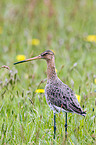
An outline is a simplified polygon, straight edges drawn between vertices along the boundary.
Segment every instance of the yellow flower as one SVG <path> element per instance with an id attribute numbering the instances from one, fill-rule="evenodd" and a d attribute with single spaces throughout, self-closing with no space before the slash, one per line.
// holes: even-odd
<path id="1" fill-rule="evenodd" d="M 16 58 L 18 61 L 21 61 L 26 59 L 26 56 L 24 55 L 17 55 Z"/>
<path id="2" fill-rule="evenodd" d="M 49 49 L 54 53 L 55 55 L 55 51 L 53 49 Z"/>
<path id="3" fill-rule="evenodd" d="M 3 30 L 1 26 L 0 27 L 0 34 L 2 34 Z"/>
<path id="4" fill-rule="evenodd" d="M 35 45 L 36 46 L 40 44 L 40 40 L 38 39 L 29 39 L 28 42 L 29 45 Z"/>
<path id="5" fill-rule="evenodd" d="M 56 73 L 57 73 L 57 69 L 55 68 Z"/>
<path id="6" fill-rule="evenodd" d="M 81 100 L 81 96 L 76 94 L 75 95 L 79 103 Z"/>
<path id="7" fill-rule="evenodd" d="M 34 91 L 37 93 L 45 93 L 45 90 L 43 89 L 38 89 Z"/>
<path id="8" fill-rule="evenodd" d="M 85 39 L 85 41 L 92 42 L 96 42 L 96 35 L 88 35 Z"/>
<path id="9" fill-rule="evenodd" d="M 96 79 L 95 77 L 94 82 L 96 85 Z"/>

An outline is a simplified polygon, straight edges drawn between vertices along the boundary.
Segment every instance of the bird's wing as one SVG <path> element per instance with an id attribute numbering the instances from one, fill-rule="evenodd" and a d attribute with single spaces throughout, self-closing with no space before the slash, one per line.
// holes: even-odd
<path id="1" fill-rule="evenodd" d="M 49 102 L 50 103 L 58 107 L 60 107 L 65 110 L 69 112 L 72 112 L 77 113 L 82 115 L 84 112 L 82 110 L 82 108 L 81 108 L 79 103 L 76 97 L 75 96 L 74 92 L 66 85 L 64 83 L 64 86 L 60 87 L 59 85 L 58 87 L 54 85 L 55 86 L 51 86 L 49 85 L 44 89 L 46 89 L 45 92 L 46 90 L 47 99 Z"/>

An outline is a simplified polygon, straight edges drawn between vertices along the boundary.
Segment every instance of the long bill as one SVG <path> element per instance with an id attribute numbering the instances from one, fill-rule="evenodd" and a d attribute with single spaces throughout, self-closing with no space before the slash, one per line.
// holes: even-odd
<path id="1" fill-rule="evenodd" d="M 14 65 L 25 62 L 31 61 L 37 59 L 41 59 L 41 55 L 31 58 L 21 61 L 14 63 Z"/>

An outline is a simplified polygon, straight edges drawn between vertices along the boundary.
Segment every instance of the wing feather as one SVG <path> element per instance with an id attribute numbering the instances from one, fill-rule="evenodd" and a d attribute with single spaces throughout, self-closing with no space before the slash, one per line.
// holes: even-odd
<path id="1" fill-rule="evenodd" d="M 64 84 L 63 87 L 61 87 L 56 85 L 52 86 L 54 85 L 48 85 L 45 87 L 45 91 L 47 96 L 47 100 L 48 104 L 51 104 L 55 106 L 60 107 L 65 110 L 69 112 L 73 112 L 79 114 L 83 115 L 82 114 L 84 113 L 74 93 L 68 86 Z"/>

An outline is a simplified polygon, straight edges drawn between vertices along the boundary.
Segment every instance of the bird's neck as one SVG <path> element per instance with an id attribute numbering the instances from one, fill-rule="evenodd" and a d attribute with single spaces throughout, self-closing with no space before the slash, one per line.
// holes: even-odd
<path id="1" fill-rule="evenodd" d="M 47 60 L 47 81 L 50 80 L 54 80 L 57 76 L 55 68 L 55 61 L 53 57 L 52 60 Z"/>

